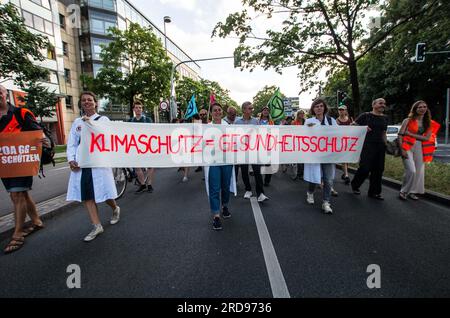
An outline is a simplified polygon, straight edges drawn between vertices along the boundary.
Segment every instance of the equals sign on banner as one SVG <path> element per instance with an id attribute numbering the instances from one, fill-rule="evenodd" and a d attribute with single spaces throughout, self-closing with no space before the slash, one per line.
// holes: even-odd
<path id="1" fill-rule="evenodd" d="M 33 146 L 31 147 L 30 148 L 31 151 L 36 151 L 37 149 L 37 147 L 35 146 Z"/>

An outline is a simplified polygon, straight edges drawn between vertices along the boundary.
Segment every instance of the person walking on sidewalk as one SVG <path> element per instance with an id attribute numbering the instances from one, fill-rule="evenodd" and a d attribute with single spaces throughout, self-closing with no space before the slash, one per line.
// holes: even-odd
<path id="1" fill-rule="evenodd" d="M 233 165 L 220 165 L 216 166 L 204 166 L 205 176 L 205 181 L 209 198 L 210 207 L 213 218 L 213 230 L 222 230 L 222 223 L 220 217 L 220 212 L 222 209 L 222 215 L 224 219 L 232 217 L 228 208 L 228 204 L 230 199 L 230 192 L 234 192 L 236 195 L 236 186 Z M 216 102 L 211 106 L 212 118 L 211 124 L 225 125 L 229 123 L 222 119 L 223 113 L 221 105 Z"/>
<path id="2" fill-rule="evenodd" d="M 88 242 L 93 240 L 104 231 L 98 215 L 98 208 L 97 203 L 105 202 L 112 208 L 112 216 L 110 222 L 113 226 L 120 220 L 120 208 L 116 203 L 117 192 L 111 168 L 80 168 L 78 164 L 77 151 L 80 144 L 81 134 L 81 129 L 86 129 L 85 124 L 86 121 L 109 121 L 108 117 L 97 115 L 97 99 L 95 94 L 91 92 L 83 92 L 80 96 L 80 101 L 81 107 L 85 115 L 81 118 L 77 118 L 73 123 L 70 132 L 67 145 L 67 158 L 71 171 L 68 187 L 67 197 L 67 201 L 76 201 L 83 202 L 89 214 L 93 227 L 92 231 L 83 240 Z"/>
<path id="3" fill-rule="evenodd" d="M 383 114 L 386 107 L 386 101 L 382 98 L 377 98 L 372 103 L 372 111 L 363 113 L 356 119 L 354 124 L 361 126 L 368 126 L 366 136 L 361 154 L 359 167 L 351 183 L 353 193 L 359 195 L 360 193 L 360 186 L 370 174 L 368 196 L 375 199 L 384 200 L 382 193 L 382 177 L 384 169 L 385 159 L 385 152 L 387 140 L 386 132 L 388 124 L 387 117 Z"/>
<path id="4" fill-rule="evenodd" d="M 336 120 L 337 124 L 341 126 L 348 126 L 352 124 L 353 122 L 353 118 L 349 117 L 346 105 L 342 105 L 338 107 L 339 116 Z M 341 179 L 344 180 L 345 184 L 348 185 L 350 184 L 350 179 L 348 175 L 348 163 L 342 163 L 343 171 L 343 175 L 342 173 Z"/>
<path id="5" fill-rule="evenodd" d="M 403 122 L 399 132 L 399 141 L 401 148 L 403 163 L 405 170 L 401 189 L 399 195 L 400 199 L 405 200 L 409 197 L 414 200 L 419 200 L 417 194 L 422 194 L 425 192 L 424 183 L 425 163 L 432 161 L 435 148 L 435 139 L 440 126 L 437 122 L 431 120 L 431 114 L 425 101 L 420 100 L 414 103 L 407 118 Z"/>
<path id="6" fill-rule="evenodd" d="M 247 101 L 242 104 L 242 108 L 243 116 L 235 120 L 235 125 L 259 125 L 259 120 L 253 117 L 252 118 L 253 106 L 251 102 Z M 257 199 L 259 203 L 269 199 L 264 193 L 263 182 L 261 171 L 261 166 L 256 164 L 252 164 L 256 186 Z M 240 165 L 242 177 L 245 186 L 245 190 L 244 199 L 250 199 L 252 195 L 252 191 L 250 182 L 249 177 L 249 169 L 248 164 Z"/>
<path id="7" fill-rule="evenodd" d="M 333 212 L 330 202 L 331 202 L 331 193 L 333 186 L 333 182 L 335 174 L 335 164 L 323 163 L 318 163 L 310 164 L 304 163 L 304 180 L 308 182 L 308 190 L 306 194 L 306 201 L 310 204 L 314 204 L 314 193 L 316 186 L 321 184 L 323 181 L 322 201 L 322 209 L 325 214 L 332 214 Z M 328 116 L 328 108 L 326 102 L 322 99 L 317 99 L 311 104 L 310 115 L 313 116 L 305 121 L 305 126 L 309 127 L 328 126 L 338 125 L 333 117 Z"/>
<path id="8" fill-rule="evenodd" d="M 152 193 L 153 191 L 152 183 L 154 172 L 154 168 L 146 168 L 146 178 L 144 175 L 144 171 L 140 168 L 135 169 L 137 177 L 139 184 L 139 188 L 135 191 L 136 195 L 145 191 Z M 135 116 L 129 120 L 129 122 L 138 123 L 149 123 L 147 124 L 153 123 L 151 119 L 143 114 L 143 105 L 141 101 L 134 101 L 133 108 Z"/>
<path id="9" fill-rule="evenodd" d="M 24 245 L 25 237 L 34 232 L 45 227 L 37 212 L 36 206 L 29 192 L 31 190 L 33 182 L 33 176 L 27 176 L 23 177 L 1 178 L 2 182 L 11 199 L 14 206 L 14 210 L 15 228 L 11 240 L 4 249 L 4 253 L 8 254 L 18 250 Z M 7 91 L 5 87 L 0 84 L 0 134 L 15 133 L 26 131 L 43 130 L 36 121 L 34 114 L 26 108 L 13 107 L 7 100 Z M 24 228 L 26 214 L 31 218 L 31 225 Z M 50 146 L 48 141 L 43 134 L 42 141 L 43 145 Z"/>

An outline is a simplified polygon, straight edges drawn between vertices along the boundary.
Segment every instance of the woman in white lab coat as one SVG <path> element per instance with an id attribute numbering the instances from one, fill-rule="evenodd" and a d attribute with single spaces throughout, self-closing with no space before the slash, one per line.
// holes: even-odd
<path id="1" fill-rule="evenodd" d="M 309 183 L 306 200 L 310 204 L 314 204 L 314 191 L 317 185 L 321 185 L 321 181 L 323 181 L 323 198 L 322 209 L 325 214 L 333 214 L 330 203 L 331 195 L 335 173 L 335 164 L 316 163 L 312 164 L 308 164 L 304 163 L 304 180 Z M 311 104 L 310 115 L 313 116 L 305 121 L 305 126 L 310 127 L 322 125 L 326 126 L 337 125 L 335 119 L 327 115 L 328 109 L 326 102 L 321 99 L 317 99 Z"/>
<path id="2" fill-rule="evenodd" d="M 117 192 L 111 168 L 80 168 L 78 165 L 78 157 L 77 150 L 80 144 L 81 131 L 85 126 L 85 121 L 91 120 L 98 121 L 109 121 L 109 119 L 96 113 L 97 107 L 97 99 L 94 93 L 90 92 L 83 92 L 80 97 L 80 101 L 81 107 L 85 115 L 81 118 L 78 118 L 73 122 L 67 144 L 67 158 L 71 171 L 68 188 L 67 197 L 67 201 L 76 201 L 83 202 L 87 209 L 92 223 L 94 227 L 90 233 L 84 239 L 85 242 L 91 241 L 104 231 L 99 218 L 97 203 L 106 202 L 111 208 L 113 212 L 110 224 L 116 224 L 120 218 L 120 208 L 114 200 L 117 196 Z"/>

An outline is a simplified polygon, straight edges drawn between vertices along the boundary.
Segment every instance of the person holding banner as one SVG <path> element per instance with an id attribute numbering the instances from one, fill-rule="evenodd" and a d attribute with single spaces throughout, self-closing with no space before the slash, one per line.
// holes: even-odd
<path id="1" fill-rule="evenodd" d="M 304 180 L 309 182 L 306 200 L 308 204 L 314 204 L 314 192 L 316 188 L 316 185 L 320 185 L 323 181 L 323 192 L 322 199 L 323 197 L 322 209 L 325 214 L 332 214 L 333 212 L 330 203 L 331 195 L 335 173 L 335 163 L 316 163 L 310 164 L 304 163 Z M 305 121 L 305 126 L 312 127 L 321 125 L 324 126 L 328 126 L 337 125 L 335 119 L 327 115 L 328 109 L 326 102 L 322 99 L 316 99 L 312 104 L 310 110 L 310 115 L 313 116 Z"/>
<path id="2" fill-rule="evenodd" d="M 348 113 L 346 105 L 340 105 L 338 108 L 339 115 L 337 119 L 336 120 L 338 125 L 345 126 L 351 125 L 353 122 L 353 118 L 350 117 Z M 348 185 L 350 184 L 350 179 L 348 175 L 348 163 L 343 163 L 342 166 L 343 170 L 343 174 L 341 177 L 342 180 L 344 180 L 345 184 Z"/>
<path id="3" fill-rule="evenodd" d="M 373 199 L 384 200 L 382 193 L 382 177 L 384 169 L 385 159 L 385 152 L 387 141 L 386 133 L 388 124 L 387 117 L 383 114 L 386 107 L 386 101 L 382 98 L 377 98 L 372 103 L 372 111 L 363 113 L 356 119 L 354 124 L 361 126 L 368 126 L 367 133 L 361 155 L 359 167 L 351 183 L 353 194 L 360 195 L 360 187 L 370 173 L 368 196 Z"/>
<path id="4" fill-rule="evenodd" d="M 36 206 L 29 193 L 32 187 L 33 180 L 33 176 L 29 176 L 1 178 L 6 190 L 9 194 L 14 206 L 14 210 L 15 228 L 11 240 L 4 249 L 5 254 L 11 253 L 20 249 L 24 244 L 25 237 L 45 227 L 37 212 Z M 33 113 L 28 109 L 21 107 L 15 107 L 7 101 L 7 91 L 5 87 L 0 84 L 0 134 L 18 133 L 28 131 L 32 131 L 43 130 L 37 122 Z M 26 214 L 31 218 L 31 225 L 24 228 Z M 41 142 L 45 145 L 50 146 L 47 138 L 42 134 Z"/>
<path id="5" fill-rule="evenodd" d="M 83 202 L 89 214 L 93 227 L 92 231 L 84 238 L 85 243 L 94 240 L 99 234 L 103 233 L 103 228 L 99 219 L 97 203 L 105 202 L 112 208 L 112 216 L 110 222 L 113 226 L 120 220 L 120 208 L 116 203 L 117 192 L 111 168 L 80 168 L 78 165 L 77 150 L 81 142 L 81 130 L 86 126 L 85 121 L 109 121 L 108 117 L 97 115 L 97 99 L 95 94 L 91 92 L 83 92 L 80 97 L 80 103 L 85 116 L 76 119 L 72 125 L 67 145 L 67 158 L 71 171 L 68 187 L 67 198 L 68 201 L 76 201 Z"/>
<path id="6" fill-rule="evenodd" d="M 145 191 L 152 193 L 153 191 L 152 183 L 154 171 L 154 168 L 147 168 L 146 173 L 148 178 L 145 178 L 143 170 L 144 169 L 138 168 L 135 169 L 140 186 L 135 192 L 137 194 L 141 193 Z M 128 122 L 139 123 L 152 123 L 151 119 L 143 114 L 143 106 L 142 102 L 137 100 L 133 104 L 133 109 L 136 117 L 131 118 Z"/>
<path id="7" fill-rule="evenodd" d="M 205 176 L 205 182 L 207 186 L 207 191 L 209 198 L 210 208 L 213 215 L 213 230 L 222 230 L 222 223 L 220 217 L 220 209 L 222 206 L 222 215 L 224 219 L 232 217 L 230 211 L 229 213 L 228 205 L 230 198 L 230 192 L 234 192 L 236 195 L 236 186 L 235 177 L 233 174 L 233 165 L 221 165 L 217 166 L 204 166 Z M 223 111 L 221 105 L 216 102 L 211 106 L 212 120 L 211 124 L 220 124 L 225 125 L 228 123 L 222 119 Z"/>
<path id="8" fill-rule="evenodd" d="M 403 122 L 399 134 L 399 144 L 401 145 L 402 159 L 405 170 L 401 189 L 399 195 L 400 199 L 407 200 L 408 197 L 413 200 L 417 200 L 420 198 L 415 194 L 422 194 L 425 192 L 424 183 L 425 163 L 432 161 L 436 145 L 435 146 L 436 135 L 441 125 L 431 119 L 431 114 L 426 102 L 420 100 L 414 103 L 407 118 Z"/>
<path id="9" fill-rule="evenodd" d="M 259 121 L 255 118 L 252 117 L 253 106 L 251 102 L 247 101 L 242 104 L 242 108 L 243 116 L 235 121 L 235 125 L 259 125 Z M 263 182 L 261 171 L 261 165 L 252 164 L 256 186 L 257 200 L 258 202 L 262 202 L 269 199 L 264 193 Z M 243 181 L 245 185 L 245 190 L 244 199 L 250 199 L 252 195 L 252 191 L 250 182 L 249 177 L 249 169 L 248 164 L 243 164 L 245 165 L 240 165 L 242 177 Z"/>
<path id="10" fill-rule="evenodd" d="M 259 121 L 259 125 L 274 125 L 274 121 L 272 119 L 270 115 L 270 110 L 268 106 L 264 106 L 261 110 L 261 112 L 258 121 Z M 271 166 L 269 163 L 268 165 L 264 165 L 263 169 L 264 169 L 266 173 L 264 175 L 264 186 L 267 187 L 269 186 L 271 181 L 272 175 L 272 173 L 268 173 L 269 171 L 272 172 Z"/>

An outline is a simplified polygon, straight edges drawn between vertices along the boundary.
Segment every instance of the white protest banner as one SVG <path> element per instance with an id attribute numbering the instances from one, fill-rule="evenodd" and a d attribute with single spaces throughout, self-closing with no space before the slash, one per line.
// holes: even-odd
<path id="1" fill-rule="evenodd" d="M 240 164 L 329 163 L 358 162 L 366 132 L 366 127 L 350 126 L 319 126 L 315 127 L 295 126 L 220 125 L 190 124 L 142 124 L 118 122 L 97 122 L 91 121 L 85 123 L 86 129 L 82 129 L 81 142 L 78 151 L 79 163 L 81 167 L 180 167 L 205 165 Z"/>

